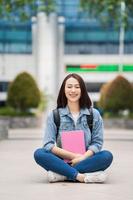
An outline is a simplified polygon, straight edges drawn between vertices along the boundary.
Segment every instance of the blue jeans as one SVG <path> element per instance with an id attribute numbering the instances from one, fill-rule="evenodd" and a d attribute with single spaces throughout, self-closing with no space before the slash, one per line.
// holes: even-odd
<path id="1" fill-rule="evenodd" d="M 36 150 L 34 154 L 35 161 L 42 167 L 46 170 L 49 171 L 49 170 L 65 176 L 70 180 L 76 180 L 76 177 L 78 173 L 88 173 L 103 170 L 107 169 L 111 164 L 113 159 L 113 156 L 111 152 L 104 150 L 94 154 L 93 156 L 89 157 L 75 165 L 73 167 L 65 162 L 64 161 L 64 160 L 50 152 L 46 152 L 43 148 L 40 148 Z"/>

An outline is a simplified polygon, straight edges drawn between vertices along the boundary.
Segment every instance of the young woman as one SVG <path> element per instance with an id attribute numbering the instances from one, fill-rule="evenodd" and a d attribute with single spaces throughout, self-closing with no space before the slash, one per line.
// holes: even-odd
<path id="1" fill-rule="evenodd" d="M 87 115 L 90 115 L 90 109 L 92 105 L 91 101 L 88 95 L 83 79 L 77 74 L 68 74 L 64 80 L 61 86 L 57 100 L 57 107 L 59 111 L 60 117 L 60 125 L 59 129 L 58 138 L 56 139 L 57 132 L 57 128 L 54 122 L 53 112 L 50 113 L 47 119 L 44 140 L 44 144 L 43 148 L 37 149 L 34 154 L 35 161 L 43 168 L 48 171 L 48 178 L 49 182 L 63 181 L 66 180 L 78 181 L 83 183 L 98 182 L 104 182 L 106 179 L 106 175 L 105 170 L 111 165 L 113 158 L 112 153 L 106 150 L 102 150 L 103 140 L 103 122 L 101 117 L 98 111 L 93 108 L 93 125 L 92 134 L 89 128 L 87 122 Z M 76 130 L 83 130 L 85 139 L 85 143 L 86 151 L 83 155 L 70 152 L 61 148 L 61 135 L 63 130 L 69 130 L 67 131 Z M 71 161 L 69 163 L 65 163 L 64 159 L 68 159 Z"/>

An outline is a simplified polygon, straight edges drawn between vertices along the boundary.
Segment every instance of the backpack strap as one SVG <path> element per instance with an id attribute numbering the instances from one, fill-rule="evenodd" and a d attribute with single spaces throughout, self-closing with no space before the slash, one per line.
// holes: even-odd
<path id="1" fill-rule="evenodd" d="M 53 116 L 54 122 L 57 128 L 56 139 L 57 139 L 60 125 L 60 116 L 58 108 L 57 108 L 53 110 Z"/>
<path id="2" fill-rule="evenodd" d="M 85 116 L 87 117 L 87 123 L 92 134 L 93 124 L 93 111 L 92 107 L 88 110 L 90 110 L 90 115 Z"/>

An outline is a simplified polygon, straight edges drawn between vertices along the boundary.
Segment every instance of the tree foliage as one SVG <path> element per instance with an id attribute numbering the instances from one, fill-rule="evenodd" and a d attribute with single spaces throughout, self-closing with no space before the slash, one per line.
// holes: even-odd
<path id="1" fill-rule="evenodd" d="M 115 24 L 119 25 L 121 20 L 126 25 L 128 25 L 130 21 L 131 17 L 133 17 L 133 11 L 132 13 L 133 7 L 133 0 L 80 0 L 81 7 L 86 11 L 90 13 L 91 15 L 92 16 L 100 18 L 103 22 L 110 21 L 112 21 L 114 19 Z M 125 10 L 121 19 L 121 1 L 125 3 Z"/>
<path id="2" fill-rule="evenodd" d="M 98 106 L 102 108 L 103 109 L 105 109 L 106 105 L 105 106 L 106 102 L 106 95 L 110 82 L 103 84 L 100 91 L 100 99 L 98 103 Z"/>
<path id="3" fill-rule="evenodd" d="M 0 16 L 3 18 L 10 18 L 10 20 L 12 19 L 16 19 L 20 18 L 24 20 L 31 18 L 31 16 L 36 15 L 36 13 L 41 11 L 46 12 L 47 16 L 50 12 L 54 11 L 55 7 L 55 0 L 0 0 Z"/>
<path id="4" fill-rule="evenodd" d="M 19 111 L 23 112 L 27 111 L 31 108 L 35 108 L 39 105 L 40 101 L 40 92 L 35 81 L 31 75 L 26 72 L 24 72 L 17 75 L 17 76 L 11 84 L 10 84 L 8 92 L 8 96 L 7 101 L 9 105 Z"/>
<path id="5" fill-rule="evenodd" d="M 131 111 L 133 108 L 132 101 L 133 103 L 133 88 L 130 82 L 126 79 L 123 76 L 119 75 L 114 80 L 110 82 L 105 84 L 101 89 L 101 96 L 99 102 L 99 106 L 106 111 L 110 111 L 116 113 L 117 113 L 120 111 L 127 109 Z"/>

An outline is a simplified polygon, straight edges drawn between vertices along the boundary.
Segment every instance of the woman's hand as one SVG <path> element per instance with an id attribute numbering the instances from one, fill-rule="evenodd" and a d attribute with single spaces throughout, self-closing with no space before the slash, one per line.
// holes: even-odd
<path id="1" fill-rule="evenodd" d="M 85 156 L 80 154 L 77 154 L 76 157 L 69 162 L 71 165 L 72 166 L 73 166 L 81 161 L 85 159 Z"/>
<path id="2" fill-rule="evenodd" d="M 70 165 L 73 166 L 78 163 L 87 158 L 93 156 L 94 152 L 92 150 L 88 150 L 84 153 L 86 154 L 81 155 L 83 154 L 75 154 L 75 157 L 68 163 L 72 164 Z"/>

